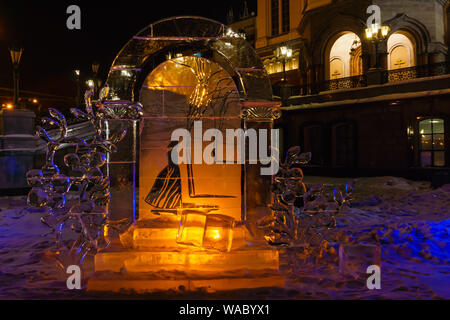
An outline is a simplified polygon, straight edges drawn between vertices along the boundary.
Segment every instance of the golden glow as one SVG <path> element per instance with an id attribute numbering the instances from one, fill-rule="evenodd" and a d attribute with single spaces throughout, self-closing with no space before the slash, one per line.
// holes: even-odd
<path id="1" fill-rule="evenodd" d="M 195 119 L 203 120 L 203 133 L 214 126 L 221 130 L 236 128 L 240 128 L 240 107 L 235 84 L 229 74 L 218 65 L 213 62 L 203 58 L 194 56 L 185 56 L 166 61 L 156 67 L 144 82 L 140 100 L 144 107 L 144 124 L 141 139 L 141 152 L 140 187 L 144 197 L 140 197 L 140 217 L 152 217 L 151 211 L 159 209 L 145 201 L 145 195 L 149 193 L 159 174 L 168 165 L 167 148 L 173 131 L 178 128 L 184 128 Z M 214 206 L 236 219 L 241 219 L 241 164 L 194 164 L 189 167 L 184 164 L 179 166 L 179 171 L 181 188 L 180 195 L 182 202 L 180 212 L 184 212 L 185 205 L 196 205 L 196 209 L 203 206 Z M 191 236 L 196 237 L 194 230 L 187 230 L 186 234 L 180 234 L 182 243 Z M 228 148 L 225 140 L 222 145 L 216 148 Z M 203 142 L 203 151 L 211 143 Z"/>
<path id="2" fill-rule="evenodd" d="M 331 80 L 336 79 L 360 75 L 362 72 L 362 51 L 360 38 L 354 32 L 346 32 L 336 39 L 332 45 L 329 55 L 329 75 L 327 75 Z"/>
<path id="3" fill-rule="evenodd" d="M 282 47 L 278 47 L 275 51 L 275 56 L 280 59 L 286 59 L 291 58 L 293 53 L 292 49 L 286 46 L 280 46 Z"/>
<path id="4" fill-rule="evenodd" d="M 32 101 L 35 105 L 36 103 L 37 105 L 38 101 L 37 99 L 33 99 Z"/>
<path id="5" fill-rule="evenodd" d="M 365 28 L 366 38 L 369 40 L 376 40 L 381 38 L 384 39 L 387 37 L 390 31 L 390 27 L 388 26 L 382 26 L 378 24 L 371 24 L 373 25 L 369 28 Z"/>
<path id="6" fill-rule="evenodd" d="M 89 80 L 85 83 L 89 86 L 87 87 L 94 88 L 95 85 L 93 80 Z"/>
<path id="7" fill-rule="evenodd" d="M 23 53 L 23 49 L 21 48 L 13 48 L 15 49 L 10 49 L 10 51 L 11 59 L 14 65 L 18 65 L 19 64 Z"/>
<path id="8" fill-rule="evenodd" d="M 273 58 L 264 60 L 264 65 L 266 70 L 268 74 L 272 74 L 279 73 L 283 72 L 283 66 L 281 61 L 274 56 Z M 299 69 L 299 52 L 293 51 L 290 59 L 286 61 L 285 67 L 286 71 L 297 70 Z"/>
<path id="9" fill-rule="evenodd" d="M 9 104 L 6 105 L 6 108 L 9 109 L 13 109 L 13 105 L 9 103 Z"/>
<path id="10" fill-rule="evenodd" d="M 214 229 L 216 230 L 212 230 L 212 235 L 213 233 L 212 237 L 213 239 L 217 240 L 221 238 L 220 230 Z"/>
<path id="11" fill-rule="evenodd" d="M 184 213 L 181 218 L 180 227 L 177 236 L 177 243 L 183 245 L 187 245 L 201 247 L 203 246 L 203 239 L 205 230 L 206 218 L 206 214 L 201 212 L 196 212 L 192 210 Z"/>
<path id="12" fill-rule="evenodd" d="M 388 66 L 389 70 L 413 67 L 416 63 L 415 51 L 413 42 L 406 35 L 402 33 L 396 32 L 389 36 L 389 38 L 387 42 L 388 58 L 389 65 Z"/>

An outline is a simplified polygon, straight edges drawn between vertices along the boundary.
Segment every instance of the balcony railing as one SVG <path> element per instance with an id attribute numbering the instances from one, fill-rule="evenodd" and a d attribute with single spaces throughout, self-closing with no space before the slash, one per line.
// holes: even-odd
<path id="1" fill-rule="evenodd" d="M 329 80 L 322 82 L 308 85 L 298 86 L 289 86 L 289 88 L 284 88 L 285 96 L 282 92 L 278 87 L 274 86 L 274 95 L 284 96 L 287 98 L 291 96 L 297 96 L 312 95 L 327 91 L 334 91 L 344 89 L 360 88 L 368 86 L 366 74 L 351 77 Z M 443 75 L 450 74 L 450 62 L 444 62 L 435 64 L 425 65 L 385 71 L 383 74 L 383 83 L 389 82 L 393 83 L 395 82 Z"/>
<path id="2" fill-rule="evenodd" d="M 414 79 L 420 78 L 437 76 L 441 75 L 450 74 L 450 66 L 449 62 L 443 62 L 441 63 L 404 68 L 386 71 L 386 75 L 385 79 L 389 82 L 395 82 Z"/>
<path id="3" fill-rule="evenodd" d="M 319 91 L 327 91 L 345 89 L 364 87 L 367 86 L 367 83 L 365 75 L 359 75 L 357 76 L 335 79 L 322 82 L 318 87 Z"/>

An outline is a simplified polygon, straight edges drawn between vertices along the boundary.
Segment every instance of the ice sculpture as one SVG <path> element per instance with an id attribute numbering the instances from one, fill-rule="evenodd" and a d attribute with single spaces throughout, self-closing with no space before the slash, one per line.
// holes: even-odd
<path id="1" fill-rule="evenodd" d="M 270 245 L 274 246 L 294 248 L 301 248 L 306 255 L 321 255 L 323 246 L 330 238 L 329 230 L 336 227 L 336 216 L 343 207 L 350 204 L 354 181 L 347 183 L 343 193 L 338 188 L 334 188 L 333 197 L 334 202 L 330 203 L 324 193 L 323 185 L 314 185 L 308 191 L 303 182 L 303 173 L 300 166 L 308 163 L 311 158 L 311 153 L 300 153 L 300 147 L 293 147 L 288 150 L 285 161 L 281 165 L 272 185 L 272 190 L 274 197 L 274 203 L 271 207 L 272 214 L 261 219 L 258 224 L 266 233 L 265 238 Z"/>
<path id="2" fill-rule="evenodd" d="M 126 44 L 114 61 L 107 79 L 110 88 L 107 103 L 118 101 L 139 101 L 143 107 L 143 114 L 138 123 L 136 142 L 137 176 L 135 197 L 110 206 L 110 215 L 119 216 L 127 207 L 136 209 L 138 218 L 128 231 L 120 235 L 120 240 L 96 255 L 96 271 L 116 272 L 126 270 L 134 275 L 117 282 L 107 276 L 90 279 L 89 290 L 119 290 L 125 288 L 141 291 L 165 290 L 183 287 L 193 291 L 198 286 L 205 286 L 210 290 L 231 290 L 240 288 L 284 286 L 284 278 L 278 272 L 278 251 L 266 244 L 255 224 L 259 218 L 269 213 L 271 176 L 261 176 L 261 164 L 254 165 L 249 155 L 241 162 L 232 160 L 226 163 L 196 163 L 195 156 L 191 163 L 179 164 L 170 156 L 179 141 L 171 141 L 172 134 L 179 129 L 187 131 L 196 141 L 196 129 L 202 137 L 210 129 L 216 129 L 226 136 L 226 130 L 273 129 L 273 120 L 280 116 L 279 103 L 272 100 L 270 79 L 254 49 L 239 35 L 220 23 L 200 17 L 173 17 L 156 22 L 141 31 Z M 237 156 L 236 144 L 216 140 L 207 142 L 200 138 L 203 150 L 215 142 L 216 150 L 232 148 Z M 160 274 L 166 275 L 168 281 L 159 281 Z M 118 163 L 131 160 L 115 157 Z M 247 270 L 245 277 L 238 271 Z M 117 171 L 111 166 L 110 175 Z M 117 197 L 112 193 L 112 202 Z"/>
<path id="3" fill-rule="evenodd" d="M 130 40 L 115 59 L 99 101 L 93 101 L 92 91 L 86 93 L 86 111 L 72 110 L 73 114 L 90 122 L 94 131 L 92 140 L 50 138 L 46 130 L 38 129 L 48 142 L 47 163 L 42 171 L 30 173 L 30 183 L 37 183 L 30 194 L 30 204 L 48 207 L 50 214 L 43 220 L 56 231 L 59 246 L 72 258 L 80 262 L 88 252 L 95 253 L 95 277 L 89 280 L 88 290 L 116 290 L 129 289 L 146 291 L 206 287 L 210 290 L 226 290 L 284 286 L 284 277 L 279 274 L 278 251 L 267 245 L 256 225 L 257 219 L 269 214 L 271 175 L 261 176 L 261 163 L 255 164 L 249 155 L 242 162 L 234 161 L 224 164 L 191 163 L 186 165 L 175 164 L 171 156 L 175 144 L 170 135 L 177 129 L 195 131 L 197 122 L 202 122 L 201 135 L 211 128 L 221 131 L 228 129 L 272 131 L 274 120 L 280 116 L 280 103 L 273 101 L 269 77 L 255 51 L 243 38 L 218 22 L 198 17 L 177 17 L 162 20 L 147 27 Z M 63 193 L 68 201 L 58 209 L 46 199 L 55 197 L 56 178 L 66 178 L 68 185 Z M 65 173 L 54 166 L 53 155 L 64 145 L 75 149 L 65 156 Z M 48 123 L 65 132 L 67 126 L 60 115 L 54 111 Z M 271 136 L 262 148 L 270 150 Z M 218 146 L 237 147 L 215 141 Z M 68 231 L 78 232 L 71 240 Z M 121 275 L 127 272 L 133 273 L 122 279 Z M 112 272 L 121 272 L 110 279 Z"/>
<path id="4" fill-rule="evenodd" d="M 98 249 L 106 247 L 109 243 L 104 231 L 109 222 L 108 215 L 108 206 L 110 199 L 110 178 L 102 172 L 102 167 L 106 164 L 108 155 L 116 151 L 115 144 L 122 140 L 127 133 L 126 129 L 119 131 L 107 138 L 104 138 L 103 121 L 111 113 L 111 109 L 104 105 L 102 101 L 107 94 L 109 88 L 105 86 L 101 92 L 99 101 L 93 101 L 93 89 L 86 91 L 85 98 L 85 112 L 75 108 L 71 109 L 72 114 L 77 118 L 89 121 L 94 129 L 93 138 L 88 142 L 78 137 L 68 137 L 68 127 L 64 115 L 55 109 L 49 108 L 50 117 L 43 117 L 42 122 L 50 127 L 58 128 L 57 136 L 51 137 L 43 127 L 37 126 L 37 134 L 47 142 L 47 149 L 45 165 L 39 170 L 32 170 L 27 173 L 27 181 L 32 188 L 28 196 L 28 205 L 36 207 L 44 207 L 48 209 L 48 214 L 41 218 L 42 222 L 51 228 L 55 234 L 59 263 L 64 267 L 68 264 L 80 264 L 87 253 L 96 253 Z M 64 155 L 64 162 L 65 168 L 59 168 L 55 163 L 55 153 L 62 148 L 74 150 Z M 139 113 L 139 105 L 134 110 Z"/>

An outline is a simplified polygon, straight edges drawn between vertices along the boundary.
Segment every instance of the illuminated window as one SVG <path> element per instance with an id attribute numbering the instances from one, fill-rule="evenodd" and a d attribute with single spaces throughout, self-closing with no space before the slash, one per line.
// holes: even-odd
<path id="1" fill-rule="evenodd" d="M 282 32 L 285 33 L 290 31 L 290 15 L 289 4 L 289 0 L 282 0 Z"/>
<path id="2" fill-rule="evenodd" d="M 440 167 L 445 166 L 445 137 L 444 120 L 440 119 L 427 119 L 419 122 L 420 142 L 420 163 L 422 167 Z"/>
<path id="3" fill-rule="evenodd" d="M 397 32 L 392 34 L 389 38 L 387 43 L 389 56 L 388 57 L 388 66 L 389 70 L 399 69 L 412 67 L 415 65 L 414 44 L 406 34 Z"/>
<path id="4" fill-rule="evenodd" d="M 333 80 L 343 78 L 360 75 L 362 72 L 362 51 L 360 38 L 354 32 L 345 32 L 333 42 L 330 50 L 329 63 L 329 79 Z"/>
<path id="5" fill-rule="evenodd" d="M 274 36 L 279 34 L 279 0 L 271 0 L 271 12 L 272 32 L 272 36 Z"/>

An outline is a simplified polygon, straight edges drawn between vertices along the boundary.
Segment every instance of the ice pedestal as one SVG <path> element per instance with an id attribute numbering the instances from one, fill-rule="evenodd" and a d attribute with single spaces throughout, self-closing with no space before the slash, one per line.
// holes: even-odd
<path id="1" fill-rule="evenodd" d="M 253 246 L 247 245 L 248 233 L 245 228 L 238 227 L 233 230 L 233 245 L 230 252 L 225 252 L 217 250 L 207 250 L 195 247 L 181 246 L 176 241 L 179 228 L 179 218 L 170 216 L 147 221 L 138 221 L 135 227 L 121 237 L 121 243 L 116 243 L 109 248 L 97 254 L 95 258 L 95 266 L 96 276 L 88 282 L 88 291 L 108 291 L 121 292 L 128 290 L 143 293 L 168 290 L 191 291 L 199 290 L 216 291 L 260 288 L 267 287 L 284 287 L 284 278 L 278 273 L 279 265 L 278 251 L 265 246 Z M 212 225 L 217 225 L 215 220 Z"/>

